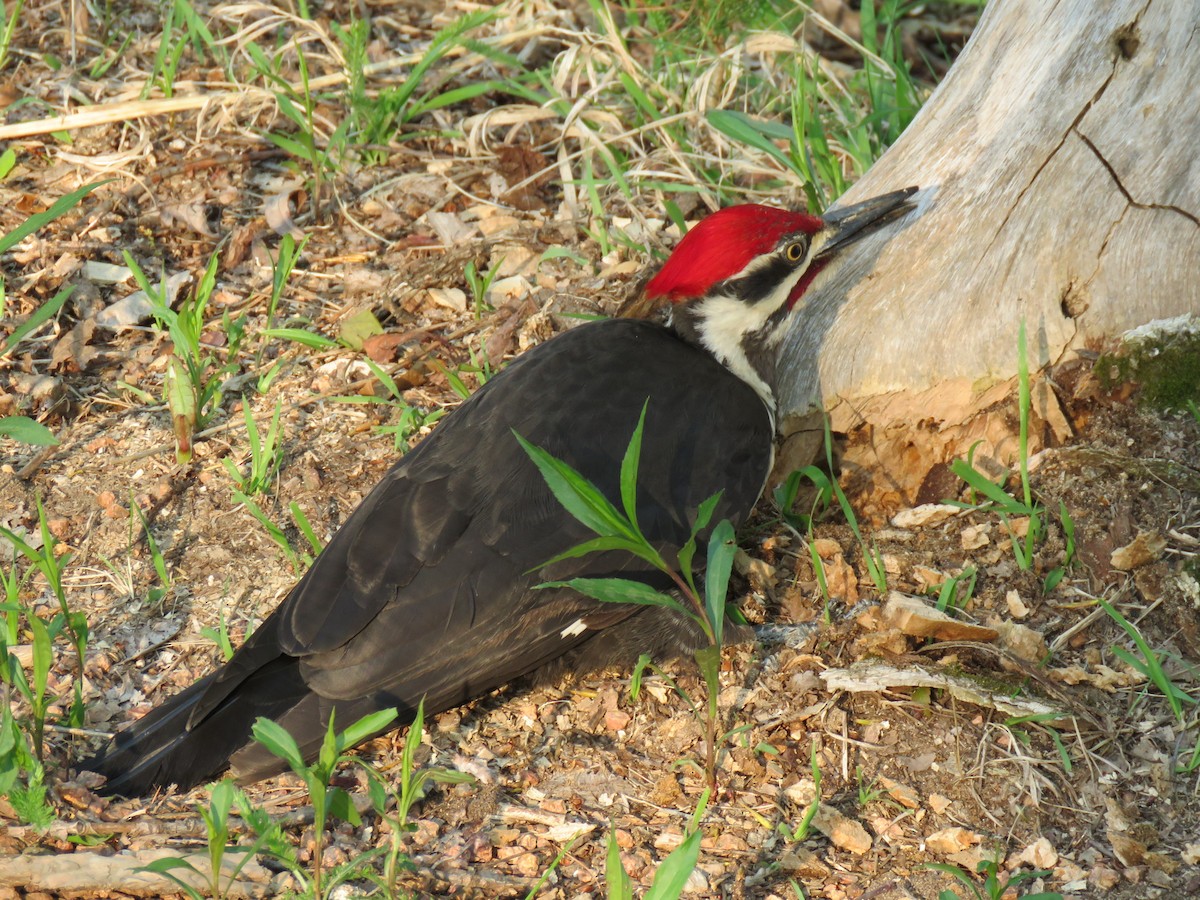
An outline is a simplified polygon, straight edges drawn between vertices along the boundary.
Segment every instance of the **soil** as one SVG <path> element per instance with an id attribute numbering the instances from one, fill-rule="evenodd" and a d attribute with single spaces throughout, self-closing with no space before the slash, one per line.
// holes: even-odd
<path id="1" fill-rule="evenodd" d="M 484 164 L 452 139 L 400 145 L 376 165 L 341 172 L 314 214 L 314 198 L 287 156 L 262 140 L 269 117 L 213 125 L 193 112 L 76 130 L 68 158 L 50 135 L 21 141 L 19 169 L 0 185 L 0 227 L 6 231 L 97 171 L 104 155 L 140 145 L 116 180 L 6 256 L 5 335 L 66 284 L 76 287 L 61 314 L 0 363 L 0 414 L 28 414 L 49 426 L 61 444 L 46 451 L 0 438 L 0 524 L 37 543 L 39 498 L 60 553 L 72 553 L 65 579 L 72 608 L 88 616 L 87 732 L 50 732 L 47 765 L 59 823 L 43 836 L 20 825 L 1 800 L 0 881 L 14 858 L 141 855 L 158 849 L 200 848 L 192 795 L 108 802 L 72 766 L 111 732 L 221 663 L 208 629 L 226 628 L 234 647 L 288 592 L 299 571 L 234 491 L 224 462 L 247 466 L 243 402 L 263 428 L 279 404 L 283 454 L 277 479 L 254 500 L 298 555 L 307 546 L 290 508 L 295 503 L 324 542 L 395 459 L 436 424 L 399 439 L 379 429 L 403 422 L 388 393 L 363 358 L 388 370 L 418 418 L 459 403 L 451 374 L 471 389 L 510 357 L 591 315 L 611 315 L 637 291 L 646 258 L 619 248 L 604 257 L 564 207 L 561 183 L 540 177 L 513 197 L 506 189 L 547 165 L 548 136 L 532 125 Z M 718 794 L 709 800 L 690 897 L 781 898 L 840 898 L 933 897 L 959 883 L 931 862 L 973 871 L 982 859 L 999 859 L 1002 872 L 1046 870 L 1017 890 L 1119 898 L 1200 896 L 1200 732 L 1190 696 L 1179 716 L 1129 659 L 1141 653 L 1100 601 L 1132 623 L 1181 691 L 1195 694 L 1200 633 L 1200 425 L 1193 416 L 1142 409 L 1133 385 L 1100 386 L 1083 362 L 1046 377 L 1068 380 L 1074 438 L 1032 460 L 1032 488 L 1048 524 L 1028 569 L 1022 569 L 997 512 L 946 508 L 864 525 L 862 543 L 837 508 L 818 514 L 811 544 L 766 497 L 743 531 L 734 588 L 762 639 L 725 651 L 721 712 L 733 735 L 723 745 Z M 663 675 L 648 676 L 636 701 L 626 671 L 550 685 L 517 684 L 427 722 L 420 763 L 471 773 L 474 783 L 434 787 L 415 808 L 404 887 L 420 896 L 524 896 L 550 871 L 539 897 L 603 897 L 609 835 L 640 893 L 685 834 L 700 797 L 703 729 Z M 161 398 L 172 343 L 148 321 L 109 330 L 96 314 L 136 289 L 131 280 L 105 281 L 88 264 L 124 265 L 125 250 L 150 274 L 201 273 L 214 252 L 220 261 L 204 342 L 223 363 L 230 335 L 220 318 L 247 316 L 235 375 L 185 465 L 176 462 L 171 416 Z M 387 337 L 364 348 L 314 349 L 255 337 L 268 323 L 272 260 L 291 221 L 310 238 L 272 321 L 338 338 L 353 315 L 369 310 Z M 908 634 L 884 604 L 892 591 L 934 602 L 945 581 L 974 569 L 974 589 L 956 618 L 998 632 L 992 641 L 935 627 L 933 637 Z M 337 825 L 324 862 L 335 866 L 390 842 L 390 828 L 368 813 L 360 826 Z M 250 798 L 281 815 L 308 802 L 290 775 L 250 788 Z M 367 744 L 361 756 L 385 772 L 398 766 L 404 731 Z M 48 618 L 57 608 L 40 575 L 26 583 L 21 599 Z M 464 267 L 500 274 L 478 311 Z M 675 661 L 664 669 L 691 698 L 702 694 L 693 666 Z M 50 688 L 67 693 L 76 662 L 63 644 Z M 287 877 L 261 868 L 245 884 L 258 893 L 287 889 Z M 46 881 L 0 886 L 0 896 L 54 896 Z M 871 582 L 863 542 L 883 561 L 887 591 Z M 892 666 L 881 683 L 854 666 L 872 660 Z M 832 689 L 827 679 L 845 669 L 864 689 Z M 824 805 L 807 834 L 800 826 L 815 792 Z M 134 889 L 102 885 L 71 896 L 122 896 Z M 165 561 L 169 584 L 157 575 L 147 531 Z M 1049 708 L 1041 716 L 1015 713 L 1004 700 Z M 366 781 L 351 767 L 340 783 L 361 794 Z M 305 865 L 312 829 L 294 824 Z M 94 847 L 66 836 L 109 834 Z M 970 501 L 962 483 L 952 483 L 946 496 Z M 279 362 L 265 394 L 252 387 Z"/>

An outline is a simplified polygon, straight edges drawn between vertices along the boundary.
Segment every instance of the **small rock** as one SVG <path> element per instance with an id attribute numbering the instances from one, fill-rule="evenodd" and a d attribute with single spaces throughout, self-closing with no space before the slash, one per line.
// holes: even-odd
<path id="1" fill-rule="evenodd" d="M 465 292 L 458 288 L 446 288 L 434 287 L 427 290 L 430 300 L 436 305 L 459 312 L 465 312 L 467 308 L 467 298 Z"/>
<path id="2" fill-rule="evenodd" d="M 779 858 L 779 866 L 786 872 L 803 876 L 809 878 L 824 878 L 830 871 L 817 854 L 802 847 L 796 846 L 784 851 Z"/>
<path id="3" fill-rule="evenodd" d="M 517 218 L 507 215 L 495 215 L 487 218 L 481 218 L 476 224 L 478 229 L 486 237 L 492 237 L 504 232 L 516 230 L 520 224 Z"/>
<path id="4" fill-rule="evenodd" d="M 887 792 L 889 796 L 901 805 L 909 809 L 917 809 L 920 805 L 919 794 L 910 786 L 883 776 L 879 776 L 879 783 Z"/>
<path id="5" fill-rule="evenodd" d="M 811 803 L 816 794 L 816 785 L 812 778 L 804 778 L 784 789 L 784 794 L 787 799 L 798 807 L 805 808 Z"/>
<path id="6" fill-rule="evenodd" d="M 918 637 L 932 637 L 939 640 L 971 640 L 989 642 L 997 638 L 997 630 L 974 625 L 954 619 L 920 598 L 893 591 L 888 596 L 882 614 L 885 623 L 907 635 Z"/>
<path id="7" fill-rule="evenodd" d="M 541 872 L 542 866 L 536 854 L 529 852 L 524 852 L 508 861 L 520 875 L 530 878 L 538 876 Z"/>
<path id="8" fill-rule="evenodd" d="M 1002 622 L 997 625 L 1000 645 L 1021 659 L 1031 662 L 1039 662 L 1046 658 L 1049 652 L 1044 636 L 1039 632 L 1027 626 L 1018 623 Z"/>
<path id="9" fill-rule="evenodd" d="M 982 524 L 965 526 L 960 534 L 960 541 L 963 550 L 968 551 L 978 550 L 990 543 L 990 526 Z"/>
<path id="10" fill-rule="evenodd" d="M 892 525 L 899 528 L 912 529 L 940 523 L 960 513 L 960 508 L 947 504 L 931 504 L 922 505 L 899 512 L 891 520 Z"/>
<path id="11" fill-rule="evenodd" d="M 1121 873 L 1117 870 L 1106 865 L 1096 865 L 1089 873 L 1087 879 L 1088 885 L 1095 889 L 1105 891 L 1115 888 L 1121 882 Z"/>
<path id="12" fill-rule="evenodd" d="M 495 280 L 489 287 L 485 299 L 493 307 L 501 306 L 527 297 L 532 291 L 532 286 L 527 279 L 519 275 L 515 275 Z"/>
<path id="13" fill-rule="evenodd" d="M 1037 869 L 1053 869 L 1058 863 L 1058 854 L 1049 840 L 1043 837 L 1038 839 L 1010 858 L 1007 866 L 1014 869 L 1022 865 L 1027 865 Z"/>
<path id="14" fill-rule="evenodd" d="M 931 851 L 943 855 L 949 855 L 966 850 L 982 841 L 981 836 L 964 828 L 955 826 L 937 831 L 927 837 L 924 844 Z"/>
<path id="15" fill-rule="evenodd" d="M 1010 614 L 1017 619 L 1023 619 L 1029 616 L 1030 610 L 1028 606 L 1023 602 L 1018 591 L 1014 589 L 1008 591 L 1005 598 Z"/>
<path id="16" fill-rule="evenodd" d="M 669 830 L 660 833 L 654 840 L 654 847 L 659 850 L 668 852 L 672 851 L 682 844 L 684 839 L 684 835 L 676 831 Z"/>
<path id="17" fill-rule="evenodd" d="M 1147 564 L 1160 558 L 1165 550 L 1167 543 L 1165 538 L 1156 531 L 1145 531 L 1140 533 L 1130 543 L 1113 551 L 1110 558 L 1111 565 L 1115 570 L 1128 571 Z"/>
<path id="18" fill-rule="evenodd" d="M 831 559 L 842 554 L 842 550 L 837 541 L 827 538 L 818 538 L 813 541 L 812 545 L 819 558 L 823 560 Z"/>
<path id="19" fill-rule="evenodd" d="M 953 801 L 943 795 L 936 793 L 931 793 L 927 801 L 930 808 L 934 813 L 941 815 L 953 804 Z"/>
<path id="20" fill-rule="evenodd" d="M 867 853 L 872 847 L 871 837 L 861 823 L 845 816 L 838 810 L 822 804 L 813 819 L 813 826 L 828 837 L 834 846 L 859 855 Z"/>
<path id="21" fill-rule="evenodd" d="M 139 290 L 110 305 L 98 313 L 94 319 L 96 326 L 111 329 L 133 326 L 150 318 L 154 306 L 145 292 Z M 179 272 L 167 279 L 165 299 L 168 306 L 173 306 L 179 290 L 192 278 L 189 272 Z"/>

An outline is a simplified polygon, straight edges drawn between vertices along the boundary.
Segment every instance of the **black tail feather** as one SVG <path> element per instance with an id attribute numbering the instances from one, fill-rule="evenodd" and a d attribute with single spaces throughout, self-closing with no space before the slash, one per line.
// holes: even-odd
<path id="1" fill-rule="evenodd" d="M 194 712 L 208 701 L 206 693 L 221 674 L 207 676 L 152 710 L 148 714 L 116 735 L 109 746 L 79 767 L 105 775 L 108 779 L 100 793 L 139 797 L 173 784 L 182 791 L 219 777 L 229 766 L 231 756 L 252 743 L 251 730 L 257 717 L 278 718 L 310 694 L 300 674 L 296 659 L 281 656 L 253 674 L 198 721 L 191 722 Z M 277 765 L 265 764 L 255 775 L 260 778 L 283 771 L 285 764 L 280 760 Z"/>

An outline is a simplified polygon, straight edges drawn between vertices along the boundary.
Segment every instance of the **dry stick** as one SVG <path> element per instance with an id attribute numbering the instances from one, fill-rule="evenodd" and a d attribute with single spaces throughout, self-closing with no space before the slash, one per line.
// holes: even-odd
<path id="1" fill-rule="evenodd" d="M 28 842 L 50 839 L 62 841 L 74 836 L 93 837 L 121 835 L 130 838 L 161 836 L 173 838 L 205 838 L 208 832 L 205 821 L 199 815 L 175 819 L 148 818 L 131 821 L 108 822 L 91 820 L 58 820 L 45 831 L 39 831 L 32 826 L 9 826 L 7 833 L 19 841 Z M 310 804 L 271 818 L 280 828 L 305 827 L 313 823 L 314 811 Z M 356 793 L 349 796 L 359 814 L 367 813 L 373 807 L 370 795 Z M 234 834 L 250 832 L 251 828 L 241 816 L 230 815 L 228 820 L 229 831 Z"/>
<path id="2" fill-rule="evenodd" d="M 0 140 L 10 140 L 61 131 L 65 131 L 145 117 L 200 109 L 213 102 L 226 101 L 240 103 L 250 99 L 268 100 L 276 98 L 276 90 L 245 85 L 239 90 L 144 100 L 97 104 L 82 111 L 38 120 L 19 122 L 0 126 Z M 407 54 L 364 66 L 364 74 L 369 76 L 398 67 L 417 64 L 424 54 Z M 348 78 L 343 71 L 309 80 L 307 87 L 310 92 L 344 83 Z M 538 31 L 528 29 L 492 39 L 489 43 L 503 47 Z M 457 47 L 447 51 L 447 56 L 460 56 L 470 51 Z M 306 87 L 300 83 L 288 86 L 296 94 L 303 94 Z"/>

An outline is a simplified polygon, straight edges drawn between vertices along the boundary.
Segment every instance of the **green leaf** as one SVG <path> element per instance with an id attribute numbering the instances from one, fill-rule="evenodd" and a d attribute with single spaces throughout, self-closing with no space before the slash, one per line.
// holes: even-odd
<path id="1" fill-rule="evenodd" d="M 339 330 L 339 337 L 344 344 L 354 350 L 361 350 L 365 339 L 374 335 L 382 334 L 384 330 L 378 320 L 370 309 L 363 309 L 343 321 Z"/>
<path id="2" fill-rule="evenodd" d="M 328 800 L 328 811 L 331 815 L 356 827 L 361 825 L 361 818 L 348 793 L 342 789 L 334 787 L 329 791 Z"/>
<path id="3" fill-rule="evenodd" d="M 0 154 L 0 179 L 7 178 L 15 166 L 16 162 L 16 153 L 14 148 L 10 147 Z"/>
<path id="4" fill-rule="evenodd" d="M 779 139 L 791 141 L 792 135 L 791 129 L 779 123 L 755 119 L 738 111 L 722 109 L 713 109 L 706 114 L 706 120 L 716 129 L 735 141 L 745 144 L 766 153 L 780 163 L 787 170 L 798 171 L 791 158 L 775 145 L 774 140 Z"/>
<path id="5" fill-rule="evenodd" d="M 204 876 L 196 867 L 186 860 L 179 857 L 164 857 L 152 861 L 144 866 L 139 867 L 134 871 L 144 871 L 161 875 L 171 880 L 192 900 L 203 900 L 204 895 L 192 885 L 175 875 L 172 870 L 177 869 L 186 869 L 202 880 L 206 880 Z"/>
<path id="6" fill-rule="evenodd" d="M 733 561 L 737 548 L 734 528 L 728 519 L 721 521 L 715 528 L 708 544 L 708 562 L 705 575 L 705 607 L 713 632 L 714 641 L 719 648 L 722 644 L 725 607 L 728 592 L 728 585 Z"/>
<path id="7" fill-rule="evenodd" d="M 672 597 L 662 593 L 641 582 L 618 578 L 576 578 L 568 581 L 552 583 L 538 587 L 569 587 L 591 598 L 604 602 L 666 607 L 688 614 L 686 608 L 678 601 Z"/>
<path id="8" fill-rule="evenodd" d="M 305 764 L 295 739 L 280 725 L 272 720 L 262 717 L 258 717 L 252 727 L 252 736 L 272 753 L 287 762 L 290 768 L 302 777 Z"/>
<path id="9" fill-rule="evenodd" d="M 296 328 L 271 328 L 260 331 L 261 336 L 290 340 L 315 349 L 326 349 L 338 346 L 337 342 L 323 335 Z"/>
<path id="10" fill-rule="evenodd" d="M 620 850 L 615 838 L 616 828 L 610 825 L 605 867 L 606 893 L 607 900 L 632 900 L 632 884 L 628 874 L 624 868 L 620 855 Z"/>
<path id="11" fill-rule="evenodd" d="M 177 356 L 173 356 L 169 359 L 165 382 L 166 399 L 171 414 L 176 443 L 176 459 L 182 465 L 190 461 L 192 453 L 191 445 L 197 417 L 196 391 L 187 364 Z"/>
<path id="12" fill-rule="evenodd" d="M 594 552 L 600 552 L 616 550 L 624 550 L 662 568 L 666 564 L 661 562 L 661 558 L 655 553 L 653 558 L 649 558 L 644 554 L 645 546 L 627 538 L 616 536 L 609 537 L 598 537 L 580 544 L 540 564 L 530 571 L 536 571 L 565 559 L 581 557 Z"/>
<path id="13" fill-rule="evenodd" d="M 1023 514 L 1029 514 L 1029 510 L 988 478 L 964 460 L 956 459 L 951 463 L 951 470 L 972 488 L 985 496 L 1007 511 Z"/>
<path id="14" fill-rule="evenodd" d="M 394 707 L 374 712 L 363 717 L 345 729 L 339 737 L 338 748 L 342 749 L 354 746 L 372 736 L 385 730 L 398 717 L 398 711 Z"/>
<path id="15" fill-rule="evenodd" d="M 702 831 L 695 830 L 661 863 L 656 871 L 652 886 L 644 895 L 643 900 L 675 900 L 680 897 L 689 877 L 694 870 L 698 861 Z"/>
<path id="16" fill-rule="evenodd" d="M 634 430 L 622 460 L 620 472 L 620 487 L 622 502 L 626 515 L 634 529 L 638 529 L 636 510 L 636 497 L 637 481 L 644 425 L 649 399 L 648 397 L 642 407 L 638 422 Z"/>
<path id="17" fill-rule="evenodd" d="M 572 467 L 525 440 L 521 435 L 514 431 L 514 435 L 538 468 L 547 484 L 558 501 L 573 516 L 592 531 L 602 536 L 620 536 L 637 541 L 641 536 L 598 490 Z"/>
<path id="18" fill-rule="evenodd" d="M 265 137 L 281 149 L 295 157 L 311 164 L 315 164 L 316 160 L 312 151 L 302 144 L 289 137 L 274 133 L 268 133 Z"/>
<path id="19" fill-rule="evenodd" d="M 8 416 L 0 418 L 0 437 L 7 437 L 26 444 L 41 446 L 55 446 L 60 443 L 50 430 L 40 423 L 26 416 Z"/>
<path id="20" fill-rule="evenodd" d="M 0 355 L 6 354 L 13 348 L 28 334 L 35 330 L 59 312 L 65 302 L 73 292 L 75 286 L 71 285 L 62 289 L 53 297 L 36 310 L 28 319 L 14 330 L 5 340 L 0 349 Z M 0 237 L 0 245 L 5 240 Z"/>
<path id="21" fill-rule="evenodd" d="M 723 494 L 723 490 L 712 495 L 700 504 L 688 541 L 683 545 L 678 554 L 679 564 L 686 581 L 695 593 L 692 564 L 694 555 L 697 548 L 697 538 L 699 534 L 708 524 Z"/>

